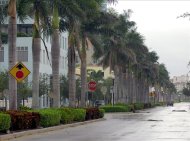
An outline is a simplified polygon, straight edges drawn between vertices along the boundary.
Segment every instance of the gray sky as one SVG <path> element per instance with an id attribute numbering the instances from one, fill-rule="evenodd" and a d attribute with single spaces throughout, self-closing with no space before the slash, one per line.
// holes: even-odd
<path id="1" fill-rule="evenodd" d="M 163 0 L 158 1 L 130 0 L 120 0 L 114 7 L 121 14 L 123 10 L 132 9 L 133 13 L 130 20 L 134 20 L 137 24 L 138 30 L 146 39 L 145 43 L 151 51 L 156 51 L 160 57 L 159 62 L 165 64 L 169 72 L 171 77 L 180 75 L 187 74 L 190 69 L 190 66 L 188 69 L 187 65 L 190 60 L 190 22 L 189 18 L 181 18 L 177 19 L 177 15 L 178 16 L 186 12 L 190 12 L 190 1 L 174 1 L 170 0 L 166 1 L 161 1 Z"/>

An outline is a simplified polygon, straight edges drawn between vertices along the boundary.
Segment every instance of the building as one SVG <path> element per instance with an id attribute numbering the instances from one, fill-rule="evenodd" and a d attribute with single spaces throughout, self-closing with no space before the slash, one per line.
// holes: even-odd
<path id="1" fill-rule="evenodd" d="M 33 62 L 32 53 L 32 33 L 33 23 L 34 23 L 33 19 L 28 19 L 23 23 L 17 21 L 17 35 L 16 46 L 17 60 L 18 62 L 22 62 L 30 71 L 31 72 L 29 76 L 25 79 L 25 81 L 30 82 L 32 82 Z M 49 77 L 52 73 L 51 60 L 51 39 L 50 37 L 44 38 L 46 37 L 41 37 L 45 39 L 45 45 L 44 44 L 43 42 L 41 42 L 40 61 L 40 75 L 44 77 L 44 75 Z M 65 33 L 60 33 L 60 75 L 62 75 L 67 76 L 68 70 L 68 32 L 63 32 Z M 9 63 L 8 49 L 8 45 L 5 41 L 0 48 L 0 71 L 8 71 L 9 67 L 8 61 Z M 45 94 L 41 96 L 43 97 L 40 99 L 41 107 L 47 107 L 49 106 L 49 102 L 42 102 L 45 101 L 49 101 L 48 96 L 47 98 L 48 93 Z M 1 30 L 2 33 L 7 36 L 8 30 L 8 21 L 5 21 L 4 25 L 2 25 Z M 8 0 L 0 0 L 0 6 L 4 5 L 8 3 Z M 48 60 L 47 54 L 48 52 L 48 56 L 49 54 L 50 60 Z M 47 52 L 46 51 L 45 47 L 46 44 Z M 28 106 L 30 105 L 31 107 L 31 102 Z"/>
<path id="2" fill-rule="evenodd" d="M 3 5 L 8 4 L 8 0 L 0 0 L 0 5 Z"/>
<path id="3" fill-rule="evenodd" d="M 31 36 L 32 30 L 32 26 L 33 20 L 31 19 L 29 20 L 28 20 L 23 24 L 18 22 L 17 28 L 17 32 L 18 36 L 16 41 L 17 43 L 16 44 L 17 50 L 16 48 L 17 54 L 17 61 L 23 62 L 26 67 L 32 72 L 33 71 L 32 51 L 32 34 Z M 60 75 L 62 75 L 67 76 L 68 68 L 68 60 L 67 56 L 68 50 L 68 33 L 66 32 L 60 34 Z M 41 53 L 40 64 L 40 73 L 42 74 L 46 74 L 51 75 L 52 73 L 52 69 L 50 64 L 51 60 L 51 41 L 49 37 L 49 40 L 45 40 L 45 43 L 47 47 L 48 53 L 48 54 L 50 57 L 50 62 L 48 59 L 46 50 L 43 42 L 41 42 L 41 50 L 40 55 Z M 3 44 L 1 48 L 0 46 L 0 71 L 8 70 L 8 44 Z M 2 33 L 7 33 L 7 31 L 8 25 L 6 24 L 2 26 Z M 29 83 L 32 79 L 32 73 L 28 76 Z M 21 35 L 22 35 L 22 37 L 18 37 Z"/>
<path id="4" fill-rule="evenodd" d="M 177 90 L 177 92 L 181 92 L 183 89 L 184 88 L 186 87 L 187 82 L 189 82 L 190 81 L 190 77 L 187 73 L 187 75 L 175 76 L 171 79 L 171 81 L 175 86 Z"/>

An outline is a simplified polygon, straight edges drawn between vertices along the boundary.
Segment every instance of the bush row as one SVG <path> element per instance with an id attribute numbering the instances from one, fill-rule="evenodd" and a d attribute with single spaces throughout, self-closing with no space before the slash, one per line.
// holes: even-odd
<path id="1" fill-rule="evenodd" d="M 132 112 L 132 111 L 145 109 L 157 106 L 161 106 L 164 104 L 162 103 L 158 103 L 154 104 L 150 103 L 142 103 L 128 104 L 118 103 L 113 106 L 110 105 L 102 106 L 100 108 L 105 110 L 105 112 Z"/>
<path id="2" fill-rule="evenodd" d="M 61 124 L 66 124 L 76 122 L 80 122 L 82 121 L 94 119 L 101 118 L 104 116 L 104 111 L 103 109 L 93 108 L 82 109 L 68 108 L 49 108 L 49 109 L 29 110 L 19 111 L 13 110 L 0 113 L 0 132 L 3 132 L 9 129 L 14 130 L 33 129 L 41 126 L 42 127 L 46 127 L 55 126 Z"/>

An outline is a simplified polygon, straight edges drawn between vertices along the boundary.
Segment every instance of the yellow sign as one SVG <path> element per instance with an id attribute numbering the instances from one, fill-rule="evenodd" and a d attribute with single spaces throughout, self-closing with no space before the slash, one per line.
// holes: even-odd
<path id="1" fill-rule="evenodd" d="M 13 68 L 9 70 L 9 73 L 18 81 L 16 82 L 20 82 L 26 78 L 30 73 L 30 72 L 24 64 L 20 62 L 18 62 Z"/>

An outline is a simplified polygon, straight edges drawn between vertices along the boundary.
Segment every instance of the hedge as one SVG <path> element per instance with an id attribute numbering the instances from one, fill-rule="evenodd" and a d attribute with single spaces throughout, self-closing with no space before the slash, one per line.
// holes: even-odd
<path id="1" fill-rule="evenodd" d="M 85 119 L 88 120 L 96 119 L 101 118 L 101 113 L 99 108 L 86 108 L 86 115 Z"/>
<path id="2" fill-rule="evenodd" d="M 43 109 L 36 111 L 39 112 L 40 116 L 40 125 L 43 127 L 47 127 L 59 125 L 61 120 L 61 116 L 60 112 L 56 111 L 58 110 L 52 109 Z"/>
<path id="3" fill-rule="evenodd" d="M 6 113 L 10 115 L 11 119 L 11 128 L 9 129 L 14 130 L 30 129 L 32 129 L 37 128 L 39 125 L 40 117 L 39 113 L 31 112 L 22 111 L 10 110 L 11 111 L 6 111 Z"/>
<path id="4" fill-rule="evenodd" d="M 103 109 L 99 109 L 100 111 L 100 118 L 103 118 L 105 113 L 105 110 Z"/>
<path id="5" fill-rule="evenodd" d="M 74 119 L 72 120 L 80 122 L 82 121 L 85 121 L 86 114 L 86 110 L 84 109 L 73 109 Z"/>
<path id="6" fill-rule="evenodd" d="M 2 113 L 0 113 L 0 131 L 5 131 L 10 129 L 11 121 L 11 119 L 10 115 Z"/>
<path id="7" fill-rule="evenodd" d="M 144 104 L 142 103 L 136 103 L 134 104 L 135 110 L 140 110 L 144 109 Z"/>
<path id="8" fill-rule="evenodd" d="M 74 116 L 72 111 L 68 108 L 57 108 L 59 109 L 55 109 L 60 113 L 61 117 L 60 123 L 61 122 L 63 124 L 65 124 L 73 122 Z"/>
<path id="9" fill-rule="evenodd" d="M 105 112 L 130 112 L 130 110 L 131 110 L 129 106 L 101 106 L 100 108 L 105 110 Z"/>

